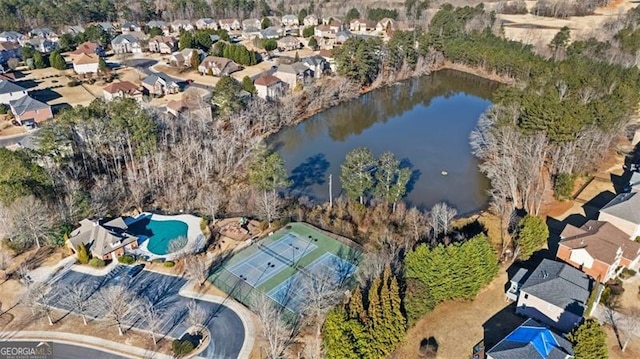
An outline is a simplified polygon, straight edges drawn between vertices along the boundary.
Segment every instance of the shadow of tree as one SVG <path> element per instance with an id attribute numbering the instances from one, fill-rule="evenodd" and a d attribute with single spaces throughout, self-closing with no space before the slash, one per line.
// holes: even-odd
<path id="1" fill-rule="evenodd" d="M 320 153 L 308 158 L 293 170 L 289 180 L 293 183 L 290 187 L 290 191 L 303 192 L 307 190 L 310 186 L 317 185 L 323 185 L 325 182 L 326 173 L 330 165 L 324 154 Z"/>

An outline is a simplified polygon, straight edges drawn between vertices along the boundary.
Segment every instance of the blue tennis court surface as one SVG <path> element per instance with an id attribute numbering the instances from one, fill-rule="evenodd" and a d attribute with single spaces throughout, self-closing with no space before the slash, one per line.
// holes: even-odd
<path id="1" fill-rule="evenodd" d="M 298 313 L 305 303 L 306 293 L 309 289 L 309 285 L 319 285 L 316 281 L 327 281 L 328 283 L 321 284 L 325 287 L 336 287 L 352 275 L 356 271 L 356 266 L 331 253 L 325 253 L 304 269 L 299 271 L 295 274 L 266 294 L 271 298 L 283 306 L 294 312 Z"/>
<path id="2" fill-rule="evenodd" d="M 297 261 L 318 247 L 310 241 L 289 233 L 284 236 L 278 241 L 265 246 L 260 244 L 257 245 L 260 250 L 236 265 L 230 268 L 229 271 L 255 288 L 269 279 L 281 271 L 288 266 L 293 266 Z"/>

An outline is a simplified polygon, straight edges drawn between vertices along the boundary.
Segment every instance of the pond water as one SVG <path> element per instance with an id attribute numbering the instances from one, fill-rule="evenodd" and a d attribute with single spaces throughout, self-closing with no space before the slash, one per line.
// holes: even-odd
<path id="1" fill-rule="evenodd" d="M 316 200 L 323 201 L 328 199 L 328 177 L 332 174 L 334 198 L 341 194 L 340 177 L 340 166 L 348 152 L 357 147 L 368 147 L 377 156 L 386 151 L 390 151 L 413 171 L 405 202 L 423 208 L 428 208 L 438 202 L 444 201 L 457 208 L 460 214 L 470 213 L 483 208 L 487 202 L 488 180 L 478 171 L 478 161 L 471 153 L 468 137 L 476 125 L 478 118 L 491 104 L 490 98 L 499 84 L 457 71 L 444 70 L 422 77 L 371 92 L 359 98 L 327 110 L 295 126 L 285 129 L 270 137 L 268 142 L 283 158 L 293 183 L 290 190 L 294 194 L 308 196 Z"/>

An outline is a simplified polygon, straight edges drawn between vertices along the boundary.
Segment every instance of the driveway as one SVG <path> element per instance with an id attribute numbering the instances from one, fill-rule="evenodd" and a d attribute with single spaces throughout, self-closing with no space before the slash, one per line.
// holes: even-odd
<path id="1" fill-rule="evenodd" d="M 49 299 L 53 305 L 65 310 L 73 309 L 61 304 L 59 300 L 63 293 L 64 286 L 68 284 L 83 284 L 89 287 L 94 294 L 101 288 L 118 284 L 128 285 L 137 296 L 145 299 L 154 304 L 163 317 L 165 324 L 160 331 L 162 335 L 168 335 L 175 338 L 180 337 L 187 329 L 184 320 L 188 303 L 194 299 L 179 296 L 179 291 L 186 283 L 185 279 L 178 277 L 147 271 L 143 271 L 131 280 L 124 276 L 129 267 L 118 264 L 114 269 L 104 276 L 95 276 L 70 270 L 53 284 L 53 288 L 49 294 Z M 201 300 L 194 300 L 208 314 L 204 324 L 209 330 L 211 334 L 211 343 L 206 350 L 199 355 L 200 357 L 221 359 L 238 357 L 245 339 L 245 329 L 239 316 L 225 305 Z M 127 319 L 127 325 L 145 330 L 146 323 L 135 313 Z M 91 312 L 92 317 L 99 317 L 99 312 Z"/>

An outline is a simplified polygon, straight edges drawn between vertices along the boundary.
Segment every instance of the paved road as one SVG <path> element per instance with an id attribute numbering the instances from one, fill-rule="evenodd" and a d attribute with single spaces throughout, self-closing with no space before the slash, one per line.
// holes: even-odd
<path id="1" fill-rule="evenodd" d="M 87 358 L 95 359 L 127 359 L 129 358 L 118 355 L 110 353 L 104 352 L 82 346 L 78 346 L 67 344 L 53 342 L 53 359 L 89 359 Z"/>
<path id="2" fill-rule="evenodd" d="M 138 297 L 143 298 L 154 304 L 156 308 L 163 317 L 166 325 L 159 332 L 172 337 L 180 337 L 187 329 L 185 322 L 187 304 L 194 299 L 179 296 L 179 289 L 185 285 L 186 279 L 147 271 L 143 271 L 130 281 L 125 275 L 128 267 L 118 264 L 115 269 L 104 276 L 95 276 L 73 271 L 69 271 L 53 284 L 53 288 L 49 295 L 49 300 L 53 305 L 67 310 L 72 309 L 59 302 L 66 284 L 83 284 L 92 290 L 92 296 L 103 287 L 119 284 L 129 285 L 131 289 Z M 224 305 L 200 300 L 194 300 L 207 313 L 205 324 L 211 333 L 211 344 L 200 356 L 207 358 L 225 359 L 230 358 L 237 358 L 245 339 L 245 330 L 241 320 L 235 312 Z M 137 314 L 133 314 L 127 320 L 127 324 L 132 327 L 145 328 L 147 323 Z M 101 317 L 100 312 L 88 313 L 95 317 Z"/>
<path id="3" fill-rule="evenodd" d="M 4 147 L 16 144 L 25 138 L 31 135 L 30 133 L 25 133 L 25 134 L 17 136 L 12 136 L 8 138 L 0 138 L 0 147 Z"/>

